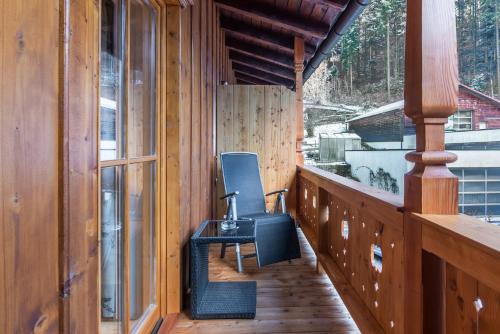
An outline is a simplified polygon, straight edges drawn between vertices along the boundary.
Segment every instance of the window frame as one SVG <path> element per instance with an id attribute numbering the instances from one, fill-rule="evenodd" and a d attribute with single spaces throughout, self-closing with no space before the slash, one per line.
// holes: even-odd
<path id="1" fill-rule="evenodd" d="M 124 256 L 123 263 L 123 302 L 122 327 L 124 333 L 149 333 L 161 317 L 162 304 L 165 300 L 161 290 L 161 245 L 165 242 L 160 223 L 161 204 L 160 199 L 161 189 L 162 143 L 161 126 L 162 114 L 161 93 L 162 89 L 161 82 L 162 75 L 161 66 L 161 40 L 162 34 L 161 23 L 164 19 L 163 4 L 156 0 L 140 0 L 155 12 L 154 29 L 154 57 L 150 58 L 154 60 L 154 70 L 155 96 L 150 100 L 154 101 L 154 154 L 130 157 L 129 142 L 129 99 L 131 70 L 130 57 L 130 6 L 131 0 L 121 0 L 123 15 L 121 21 L 123 32 L 123 73 L 122 98 L 123 136 L 121 140 L 124 145 L 123 157 L 110 160 L 101 160 L 101 107 L 98 103 L 97 122 L 98 143 L 97 147 L 98 167 L 97 175 L 98 185 L 98 236 L 99 244 L 98 249 L 99 259 L 97 279 L 98 283 L 98 311 L 99 333 L 106 334 L 102 332 L 101 323 L 101 225 L 102 221 L 101 212 L 101 178 L 103 169 L 111 167 L 122 167 L 124 188 L 123 199 L 124 210 L 123 225 L 123 252 Z M 155 163 L 155 178 L 153 186 L 155 190 L 154 209 L 154 227 L 155 281 L 155 291 L 156 303 L 151 305 L 132 326 L 130 315 L 130 290 L 129 286 L 130 274 L 130 242 L 129 238 L 130 224 L 129 211 L 130 207 L 129 176 L 129 166 L 144 163 Z M 99 40 L 101 39 L 101 6 L 99 16 Z M 98 88 L 99 102 L 101 97 L 101 86 L 99 83 Z M 101 57 L 101 43 L 99 42 L 99 57 Z"/>

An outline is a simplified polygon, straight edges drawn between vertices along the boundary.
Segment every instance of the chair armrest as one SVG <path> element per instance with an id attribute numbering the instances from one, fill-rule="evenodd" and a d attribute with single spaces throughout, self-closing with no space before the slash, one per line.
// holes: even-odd
<path id="1" fill-rule="evenodd" d="M 264 195 L 267 196 L 265 197 L 270 196 L 276 194 L 278 194 L 288 192 L 288 189 L 286 188 L 284 189 L 278 190 L 270 192 Z"/>
<path id="2" fill-rule="evenodd" d="M 230 197 L 234 197 L 238 195 L 239 193 L 239 191 L 234 191 L 236 192 L 232 192 L 225 195 L 219 198 L 222 199 L 220 200 L 225 199 Z"/>

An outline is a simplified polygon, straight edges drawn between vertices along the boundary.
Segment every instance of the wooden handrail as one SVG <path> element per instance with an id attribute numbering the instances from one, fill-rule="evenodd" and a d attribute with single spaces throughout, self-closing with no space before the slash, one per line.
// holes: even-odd
<path id="1" fill-rule="evenodd" d="M 446 328 L 452 332 L 459 328 L 467 328 L 469 324 L 460 323 L 466 319 L 474 319 L 479 316 L 479 324 L 483 331 L 500 326 L 500 316 L 496 312 L 495 306 L 500 295 L 500 228 L 465 215 L 434 215 L 409 212 L 404 206 L 401 198 L 395 195 L 311 166 L 297 166 L 297 195 L 296 217 L 317 256 L 319 266 L 323 268 L 334 284 L 340 284 L 340 294 L 354 318 L 365 331 L 403 332 L 418 319 L 426 319 L 421 314 L 433 306 L 423 303 L 421 308 L 406 308 L 401 306 L 416 304 L 415 300 L 422 297 L 422 290 L 414 291 L 414 281 L 442 295 L 446 304 L 443 324 L 438 328 Z M 423 280 L 423 276 L 434 272 L 435 268 L 426 266 L 426 262 L 420 262 L 421 257 L 414 254 L 425 254 L 437 257 L 443 264 L 444 280 L 436 284 Z M 377 260 L 381 262 L 380 271 L 373 264 L 374 244 L 379 255 Z M 436 329 L 434 321 L 422 326 Z M 478 299 L 486 311 L 477 310 Z M 343 228 L 344 220 L 348 225 L 346 237 Z M 423 332 L 417 327 L 417 334 Z"/>
<path id="2" fill-rule="evenodd" d="M 494 225 L 483 222 L 476 218 L 463 215 L 433 215 L 411 214 L 415 219 L 422 224 L 422 245 L 423 249 L 434 254 L 443 260 L 480 281 L 496 291 L 500 291 L 500 228 Z"/>
<path id="3" fill-rule="evenodd" d="M 404 206 L 402 197 L 393 194 L 386 191 L 374 188 L 361 183 L 321 169 L 311 166 L 303 166 L 297 165 L 297 170 L 301 173 L 310 173 L 320 179 L 328 182 L 332 182 L 343 188 L 358 192 L 365 196 L 370 198 L 377 202 L 389 205 L 400 211 L 402 210 Z"/>

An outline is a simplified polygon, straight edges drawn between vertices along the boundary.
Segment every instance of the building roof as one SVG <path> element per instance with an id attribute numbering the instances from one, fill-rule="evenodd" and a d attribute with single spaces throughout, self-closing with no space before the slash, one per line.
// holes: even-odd
<path id="1" fill-rule="evenodd" d="M 383 106 L 372 110 L 362 115 L 353 118 L 346 121 L 348 123 L 362 119 L 397 110 L 404 110 L 404 99 L 396 102 L 389 104 Z M 459 84 L 459 89 L 473 95 L 481 100 L 487 101 L 497 107 L 500 107 L 500 101 L 494 98 L 484 94 L 470 87 L 463 84 Z"/>
<path id="2" fill-rule="evenodd" d="M 482 100 L 485 100 L 489 102 L 497 107 L 500 107 L 500 100 L 482 93 L 470 87 L 463 84 L 460 84 L 459 88 L 464 91 Z"/>
<path id="3" fill-rule="evenodd" d="M 383 106 L 372 110 L 364 114 L 351 119 L 346 122 L 348 123 L 361 119 L 366 118 L 385 113 L 398 110 L 402 110 L 404 107 L 404 100 L 402 100 L 389 104 Z"/>
<path id="4" fill-rule="evenodd" d="M 342 133 L 333 133 L 335 134 L 321 133 L 319 135 L 320 139 L 324 139 L 322 138 L 329 139 L 356 139 L 361 140 L 361 137 L 355 133 L 349 133 L 346 132 Z"/>

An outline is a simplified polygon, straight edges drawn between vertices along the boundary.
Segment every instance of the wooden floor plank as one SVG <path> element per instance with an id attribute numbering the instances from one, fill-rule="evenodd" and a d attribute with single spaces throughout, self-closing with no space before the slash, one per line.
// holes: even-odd
<path id="1" fill-rule="evenodd" d="M 179 320 L 172 332 L 177 334 L 190 333 L 216 334 L 271 333 L 292 333 L 296 334 L 305 333 L 359 333 L 359 330 L 342 301 L 337 291 L 325 274 L 319 274 L 316 270 L 316 258 L 304 235 L 300 232 L 300 243 L 303 257 L 290 263 L 285 262 L 258 269 L 255 258 L 244 259 L 245 272 L 240 274 L 236 270 L 236 265 L 234 249 L 229 249 L 225 259 L 220 259 L 220 246 L 214 244 L 210 249 L 210 281 L 257 280 L 257 313 L 255 320 L 191 320 L 188 310 L 179 316 Z M 253 245 L 244 245 L 241 250 L 244 254 L 254 252 Z"/>

